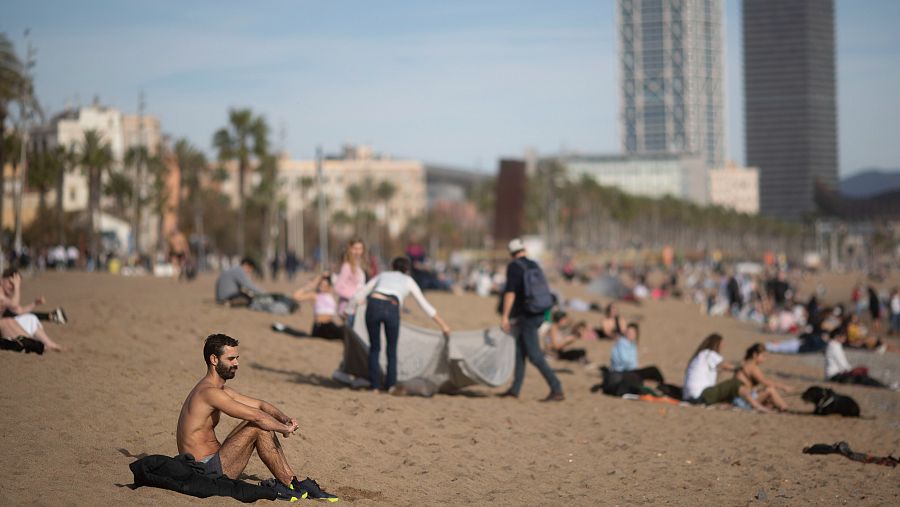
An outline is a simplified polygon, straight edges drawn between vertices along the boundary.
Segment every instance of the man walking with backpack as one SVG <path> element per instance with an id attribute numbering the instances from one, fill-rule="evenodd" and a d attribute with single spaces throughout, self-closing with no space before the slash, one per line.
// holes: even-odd
<path id="1" fill-rule="evenodd" d="M 550 393 L 543 401 L 564 401 L 561 383 L 546 361 L 539 344 L 538 330 L 544 319 L 544 313 L 553 306 L 553 297 L 543 272 L 538 264 L 527 258 L 524 244 L 521 239 L 517 238 L 509 242 L 508 249 L 513 259 L 507 266 L 505 286 L 502 303 L 502 329 L 516 339 L 516 359 L 513 385 L 501 396 L 518 398 L 524 379 L 526 357 L 541 373 L 551 389 Z"/>

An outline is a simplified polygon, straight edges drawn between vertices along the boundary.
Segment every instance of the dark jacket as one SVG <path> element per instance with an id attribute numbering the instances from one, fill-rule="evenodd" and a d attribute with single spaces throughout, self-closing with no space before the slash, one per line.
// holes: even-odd
<path id="1" fill-rule="evenodd" d="M 532 260 L 525 257 L 512 260 L 507 266 L 506 275 L 506 284 L 501 295 L 501 315 L 502 313 L 502 302 L 504 294 L 510 292 L 515 293 L 515 298 L 510 313 L 510 318 L 514 319 L 521 316 L 532 316 L 536 315 L 527 311 L 525 307 L 526 302 L 525 285 L 525 269 L 540 269 L 540 266 Z"/>
<path id="2" fill-rule="evenodd" d="M 151 486 L 170 490 L 196 497 L 205 498 L 212 496 L 228 496 L 247 503 L 262 499 L 275 500 L 277 495 L 274 489 L 255 485 L 223 476 L 212 478 L 204 475 L 204 466 L 196 462 L 190 453 L 173 457 L 151 454 L 128 465 L 134 476 L 134 486 Z"/>

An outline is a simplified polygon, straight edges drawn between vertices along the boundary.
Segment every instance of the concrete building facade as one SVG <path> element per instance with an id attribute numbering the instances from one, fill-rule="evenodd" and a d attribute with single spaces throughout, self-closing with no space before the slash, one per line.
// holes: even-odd
<path id="1" fill-rule="evenodd" d="M 763 214 L 789 220 L 798 220 L 816 210 L 814 198 L 816 184 L 821 183 L 832 189 L 836 188 L 838 170 L 835 78 L 835 36 L 833 0 L 744 0 L 742 8 L 744 65 L 746 160 L 748 166 L 758 167 L 760 176 L 760 209 Z"/>
<path id="2" fill-rule="evenodd" d="M 732 162 L 722 168 L 709 170 L 709 184 L 710 204 L 716 205 L 742 213 L 754 215 L 759 213 L 759 171 L 755 168 L 739 167 Z"/>
<path id="3" fill-rule="evenodd" d="M 109 144 L 113 158 L 112 171 L 127 171 L 124 161 L 128 148 L 145 143 L 151 156 L 158 155 L 162 147 L 162 137 L 159 119 L 152 116 L 123 115 L 121 111 L 95 102 L 94 104 L 64 111 L 54 116 L 47 124 L 33 132 L 33 142 L 49 150 L 59 146 L 79 150 L 83 142 L 85 131 L 94 130 L 100 134 L 102 141 Z M 63 189 L 63 209 L 67 212 L 83 211 L 88 208 L 89 191 L 87 177 L 79 167 L 65 174 Z M 146 250 L 155 245 L 157 232 L 156 218 L 149 211 L 145 209 L 141 226 L 142 246 Z M 53 188 L 48 195 L 48 202 L 54 203 L 57 189 Z M 144 187 L 148 188 L 150 175 L 144 170 Z M 108 201 L 105 197 L 101 202 L 102 208 Z M 131 217 L 119 217 L 127 222 Z"/>
<path id="4" fill-rule="evenodd" d="M 618 45 L 620 73 L 620 126 L 623 152 L 631 154 L 656 153 L 699 153 L 708 168 L 723 167 L 725 160 L 725 119 L 722 14 L 721 0 L 617 0 Z"/>
<path id="5" fill-rule="evenodd" d="M 576 181 L 585 176 L 592 178 L 600 185 L 616 187 L 629 194 L 656 198 L 662 197 L 666 195 L 703 205 L 708 202 L 707 179 L 707 170 L 703 159 L 700 155 L 658 153 L 641 155 L 570 155 L 557 157 L 570 179 Z"/>
<path id="6" fill-rule="evenodd" d="M 357 185 L 364 189 L 370 189 L 363 206 L 375 214 L 379 221 L 386 223 L 390 235 L 395 236 L 401 233 L 410 222 L 425 213 L 427 202 L 424 165 L 421 161 L 395 159 L 374 153 L 369 147 L 348 146 L 344 147 L 341 154 L 323 159 L 323 191 L 327 204 L 327 211 L 329 218 L 340 212 L 352 217 L 356 214 L 356 205 L 347 190 L 353 185 Z M 317 206 L 316 160 L 292 160 L 283 155 L 278 162 L 279 177 L 282 183 L 281 191 L 287 205 L 288 237 L 288 246 L 299 252 L 303 242 L 301 238 L 303 210 L 308 209 L 314 214 Z M 373 192 L 381 182 L 390 182 L 395 190 L 391 199 L 384 203 Z M 237 191 L 236 178 L 229 178 L 229 188 Z"/>

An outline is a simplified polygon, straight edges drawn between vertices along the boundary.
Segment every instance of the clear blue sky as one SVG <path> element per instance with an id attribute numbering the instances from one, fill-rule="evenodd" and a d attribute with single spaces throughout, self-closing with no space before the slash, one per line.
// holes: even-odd
<path id="1" fill-rule="evenodd" d="M 175 137 L 187 137 L 208 152 L 213 131 L 224 124 L 228 107 L 245 106 L 265 115 L 272 126 L 276 145 L 283 126 L 285 147 L 293 157 L 310 157 L 317 143 L 334 152 L 342 142 L 366 143 L 385 153 L 493 171 L 500 156 L 520 156 L 528 146 L 546 153 L 560 149 L 611 152 L 619 149 L 615 11 L 613 0 L 500 1 L 181 1 L 127 2 L 108 0 L 0 0 L 0 31 L 6 32 L 23 52 L 22 33 L 27 27 L 38 50 L 36 73 L 38 98 L 53 113 L 76 101 L 86 104 L 97 94 L 103 103 L 135 113 L 139 89 L 146 92 L 149 113 L 160 117 L 164 131 Z M 900 118 L 900 0 L 837 0 L 839 139 L 840 172 L 845 175 L 867 166 L 900 167 L 900 145 L 895 126 Z M 726 0 L 728 155 L 741 163 L 744 159 L 739 1 Z"/>

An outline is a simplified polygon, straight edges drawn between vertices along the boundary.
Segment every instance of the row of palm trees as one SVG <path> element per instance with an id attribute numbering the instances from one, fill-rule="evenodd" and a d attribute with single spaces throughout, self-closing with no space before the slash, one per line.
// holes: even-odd
<path id="1" fill-rule="evenodd" d="M 656 249 L 664 245 L 671 245 L 684 252 L 718 249 L 740 255 L 760 254 L 767 250 L 784 251 L 797 256 L 812 246 L 813 238 L 808 229 L 799 224 L 788 223 L 765 217 L 740 213 L 717 206 L 703 206 L 671 197 L 653 198 L 630 195 L 616 188 L 599 185 L 594 179 L 586 176 L 574 181 L 568 178 L 562 165 L 557 160 L 546 160 L 539 164 L 536 177 L 529 181 L 526 209 L 526 228 L 531 232 L 541 232 L 548 240 L 550 247 L 557 251 L 564 249 L 614 251 L 631 247 Z"/>

